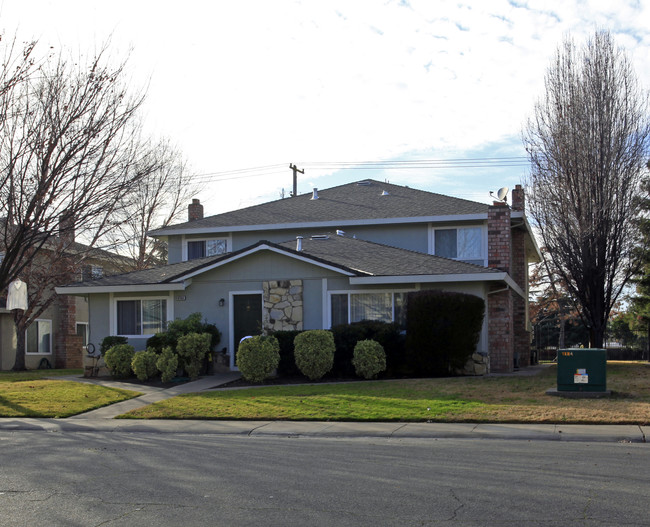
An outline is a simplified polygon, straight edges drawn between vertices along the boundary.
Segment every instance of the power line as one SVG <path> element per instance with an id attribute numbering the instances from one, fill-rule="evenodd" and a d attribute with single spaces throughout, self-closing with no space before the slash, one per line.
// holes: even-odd
<path id="1" fill-rule="evenodd" d="M 312 162 L 306 161 L 298 164 L 310 170 L 375 170 L 452 169 L 475 168 L 473 169 L 525 167 L 529 166 L 528 158 L 521 156 L 503 157 L 465 158 L 377 161 L 330 161 Z M 193 181 L 207 183 L 273 175 L 285 173 L 287 165 L 283 163 L 224 171 L 193 174 L 191 177 Z"/>

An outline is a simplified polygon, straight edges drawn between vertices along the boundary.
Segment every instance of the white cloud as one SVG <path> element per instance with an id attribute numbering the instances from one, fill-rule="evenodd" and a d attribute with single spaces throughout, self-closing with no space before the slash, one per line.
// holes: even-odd
<path id="1" fill-rule="evenodd" d="M 266 178 L 231 179 L 207 188 L 200 196 L 209 214 L 279 195 L 280 190 L 292 186 L 288 162 L 375 160 L 404 156 L 457 157 L 506 145 L 509 152 L 518 140 L 520 128 L 542 90 L 544 72 L 558 44 L 569 31 L 578 41 L 598 28 L 611 28 L 619 44 L 629 50 L 643 84 L 650 86 L 649 8 L 638 2 L 521 0 L 376 2 L 372 1 L 191 1 L 185 2 L 116 0 L 109 2 L 26 0 L 5 0 L 0 17 L 4 30 L 11 34 L 18 25 L 23 36 L 36 35 L 47 45 L 88 49 L 112 36 L 116 56 L 132 45 L 136 84 L 151 78 L 147 108 L 150 128 L 179 142 L 198 173 L 215 172 L 265 165 L 287 164 L 284 178 L 275 173 Z M 414 170 L 401 177 L 444 187 L 444 172 L 420 173 Z M 331 186 L 314 179 L 324 172 L 316 170 L 305 176 L 300 192 L 308 192 L 312 186 Z M 478 186 L 476 179 L 466 175 L 466 186 Z"/>

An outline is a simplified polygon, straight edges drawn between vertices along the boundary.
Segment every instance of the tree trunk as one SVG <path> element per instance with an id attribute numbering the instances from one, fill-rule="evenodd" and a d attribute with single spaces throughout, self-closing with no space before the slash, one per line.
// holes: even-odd
<path id="1" fill-rule="evenodd" d="M 25 337 L 25 329 L 23 321 L 23 310 L 16 310 L 14 314 L 14 319 L 16 334 L 16 349 L 15 362 L 12 371 L 21 371 L 26 370 L 25 359 L 25 344 L 26 346 Z"/>

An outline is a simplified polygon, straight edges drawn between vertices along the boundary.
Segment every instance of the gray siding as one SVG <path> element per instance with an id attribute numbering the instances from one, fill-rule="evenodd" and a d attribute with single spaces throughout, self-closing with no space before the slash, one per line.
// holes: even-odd
<path id="1" fill-rule="evenodd" d="M 376 225 L 354 226 L 347 228 L 342 224 L 340 228 L 345 231 L 346 236 L 355 236 L 360 239 L 420 252 L 426 253 L 428 249 L 428 224 L 422 223 L 418 224 Z M 308 237 L 317 234 L 326 234 L 335 235 L 336 229 L 292 229 L 290 230 L 253 231 L 233 233 L 233 250 L 239 250 L 255 243 L 262 239 L 278 243 L 293 240 L 298 236 Z"/>
<path id="2" fill-rule="evenodd" d="M 89 340 L 98 350 L 103 338 L 110 335 L 109 295 L 106 292 L 101 294 L 90 294 L 88 303 L 89 317 Z"/>

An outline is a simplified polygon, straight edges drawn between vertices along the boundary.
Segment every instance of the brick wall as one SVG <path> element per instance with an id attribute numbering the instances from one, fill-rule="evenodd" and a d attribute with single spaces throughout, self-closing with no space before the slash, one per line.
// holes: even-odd
<path id="1" fill-rule="evenodd" d="M 513 371 L 513 348 L 514 338 L 513 331 L 513 295 L 512 291 L 508 289 L 493 293 L 488 296 L 488 306 L 487 310 L 488 318 L 488 336 L 490 360 L 490 370 L 493 372 L 509 372 Z"/>
<path id="2" fill-rule="evenodd" d="M 490 369 L 494 372 L 509 372 L 513 370 L 514 358 L 513 309 L 513 292 L 508 289 L 488 294 L 487 310 L 488 320 L 488 344 L 490 356 Z M 512 252 L 511 211 L 505 202 L 495 202 L 488 209 L 488 266 L 509 273 L 511 269 Z"/>
<path id="3" fill-rule="evenodd" d="M 509 272 L 511 265 L 511 245 L 510 210 L 506 203 L 500 202 L 496 202 L 488 208 L 488 267 L 494 268 Z"/>
<path id="4" fill-rule="evenodd" d="M 68 295 L 58 295 L 56 302 L 56 306 L 58 318 L 58 323 L 55 329 L 54 340 L 54 368 L 83 368 L 83 346 L 82 337 L 76 334 L 76 304 L 75 297 Z"/>

